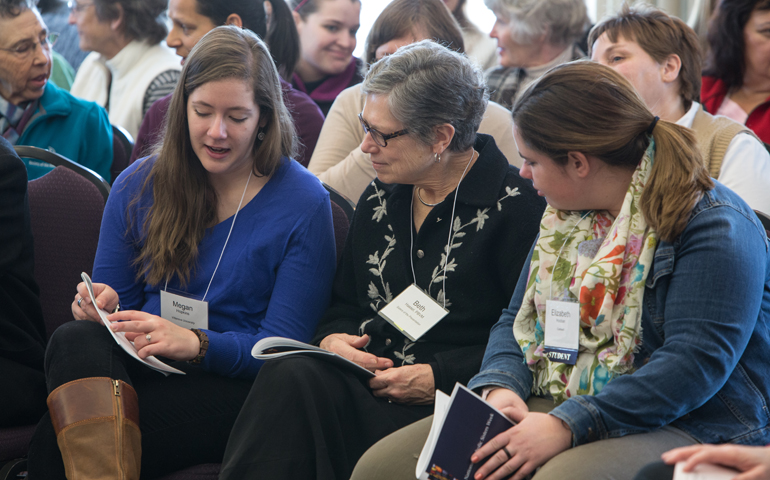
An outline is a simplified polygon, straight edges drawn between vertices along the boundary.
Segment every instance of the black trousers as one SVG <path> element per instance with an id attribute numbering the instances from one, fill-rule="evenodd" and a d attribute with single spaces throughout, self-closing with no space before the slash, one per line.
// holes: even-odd
<path id="1" fill-rule="evenodd" d="M 366 383 L 350 373 L 321 360 L 300 356 L 294 356 L 264 363 L 230 435 L 219 480 L 265 479 L 278 480 L 348 480 L 357 461 L 369 447 L 385 436 L 433 413 L 433 405 L 419 406 L 399 405 L 373 396 Z"/>
<path id="2" fill-rule="evenodd" d="M 234 379 L 207 372 L 184 362 L 172 362 L 171 365 L 184 371 L 186 375 L 171 374 L 167 377 L 139 363 L 120 348 L 103 325 L 88 321 L 74 321 L 61 326 L 50 339 L 45 360 L 47 387 L 49 392 L 61 385 L 80 378 L 95 377 L 108 377 L 125 381 L 133 386 L 138 396 L 142 437 L 142 479 L 151 479 L 197 464 L 221 462 L 229 433 L 253 382 L 249 380 Z M 39 423 L 30 446 L 29 461 L 29 480 L 48 480 L 65 479 L 63 463 L 49 415 L 47 412 Z"/>
<path id="3" fill-rule="evenodd" d="M 47 394 L 44 373 L 41 371 L 5 358 L 0 357 L 0 385 L 3 385 L 3 392 L 0 396 L 0 428 L 36 424 L 47 408 L 45 402 Z"/>

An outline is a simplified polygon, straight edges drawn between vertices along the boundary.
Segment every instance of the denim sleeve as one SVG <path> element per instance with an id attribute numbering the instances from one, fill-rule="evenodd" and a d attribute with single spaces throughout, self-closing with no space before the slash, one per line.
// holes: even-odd
<path id="1" fill-rule="evenodd" d="M 469 381 L 468 387 L 474 390 L 492 386 L 510 389 L 526 401 L 530 394 L 532 385 L 532 374 L 525 362 L 523 354 L 513 335 L 513 323 L 520 307 L 526 290 L 532 255 L 537 239 L 535 239 L 519 278 L 508 308 L 504 309 L 499 320 L 492 328 L 480 372 Z"/>
<path id="2" fill-rule="evenodd" d="M 741 212 L 730 206 L 712 205 L 695 215 L 674 245 L 673 269 L 670 274 L 652 280 L 656 283 L 645 290 L 643 327 L 658 329 L 665 340 L 636 372 L 613 379 L 598 395 L 572 397 L 550 413 L 567 422 L 573 433 L 573 444 L 577 445 L 608 438 L 646 432 L 667 425 L 703 405 L 721 390 L 738 363 L 756 326 L 760 311 L 765 279 L 766 250 L 765 241 L 754 224 Z M 649 309 L 654 305 L 656 309 L 654 319 Z"/>

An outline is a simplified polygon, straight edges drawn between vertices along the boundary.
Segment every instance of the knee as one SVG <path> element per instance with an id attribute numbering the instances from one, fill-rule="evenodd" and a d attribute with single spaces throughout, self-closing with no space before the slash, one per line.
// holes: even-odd
<path id="1" fill-rule="evenodd" d="M 302 355 L 292 355 L 290 356 L 265 362 L 258 375 L 257 382 L 265 384 L 264 382 L 285 384 L 291 388 L 291 385 L 302 386 L 315 383 L 324 377 L 323 372 L 328 365 L 327 362 Z"/>
<path id="2" fill-rule="evenodd" d="M 104 325 L 89 321 L 72 321 L 62 325 L 55 330 L 48 343 L 45 356 L 45 372 L 50 372 L 52 367 L 64 360 L 69 361 L 75 358 L 86 356 L 94 349 L 104 345 L 106 341 L 114 343 L 109 333 Z"/>

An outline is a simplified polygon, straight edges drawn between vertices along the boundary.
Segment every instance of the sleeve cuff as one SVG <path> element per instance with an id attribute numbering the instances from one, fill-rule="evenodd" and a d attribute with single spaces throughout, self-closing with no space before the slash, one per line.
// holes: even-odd
<path id="1" fill-rule="evenodd" d="M 573 447 L 608 438 L 607 431 L 602 420 L 600 412 L 589 402 L 585 398 L 578 396 L 570 399 L 564 402 L 549 413 L 566 422 L 573 434 Z"/>
<path id="2" fill-rule="evenodd" d="M 526 386 L 522 385 L 517 378 L 507 372 L 499 370 L 485 370 L 472 378 L 468 385 L 469 389 L 476 391 L 483 388 L 490 387 L 500 387 L 509 389 L 518 395 L 522 400 L 526 401 L 530 395 L 530 389 Z"/>

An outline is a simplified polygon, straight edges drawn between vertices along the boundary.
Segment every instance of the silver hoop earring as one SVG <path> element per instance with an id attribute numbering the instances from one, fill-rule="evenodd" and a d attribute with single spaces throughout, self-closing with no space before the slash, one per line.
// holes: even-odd
<path id="1" fill-rule="evenodd" d="M 258 133 L 257 137 L 260 141 L 264 140 L 265 136 L 265 132 L 261 130 Z"/>
<path id="2" fill-rule="evenodd" d="M 441 157 L 439 153 L 434 153 L 434 160 L 436 163 L 440 163 L 441 161 Z"/>

